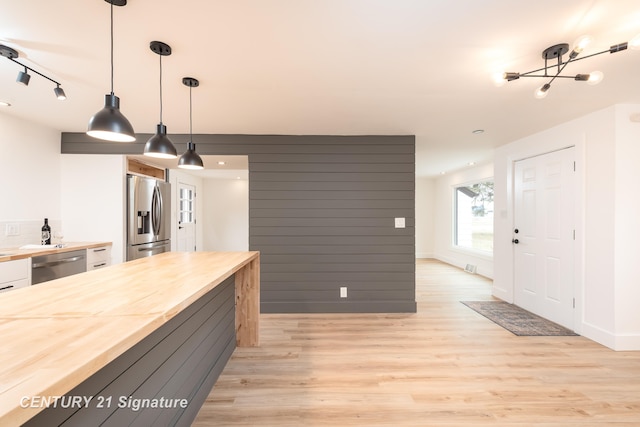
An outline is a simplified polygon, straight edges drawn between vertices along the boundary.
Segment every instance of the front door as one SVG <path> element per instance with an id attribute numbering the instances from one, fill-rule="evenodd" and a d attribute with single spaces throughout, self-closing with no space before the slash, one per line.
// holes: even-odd
<path id="1" fill-rule="evenodd" d="M 573 330 L 574 290 L 574 241 L 575 237 L 574 218 L 575 162 L 574 148 L 569 148 L 514 162 L 514 227 L 512 237 L 514 252 L 514 301 L 516 305 Z"/>
<path id="2" fill-rule="evenodd" d="M 191 185 L 182 183 L 178 183 L 178 212 L 177 251 L 187 252 L 196 251 L 196 199 L 195 187 Z"/>

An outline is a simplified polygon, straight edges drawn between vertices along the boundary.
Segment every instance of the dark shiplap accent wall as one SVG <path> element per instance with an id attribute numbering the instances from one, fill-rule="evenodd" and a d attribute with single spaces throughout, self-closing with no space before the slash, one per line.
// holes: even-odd
<path id="1" fill-rule="evenodd" d="M 305 136 L 253 135 L 194 135 L 199 154 L 248 155 L 249 161 L 250 250 L 261 251 L 261 308 L 263 312 L 415 312 L 415 136 Z M 63 133 L 62 138 L 62 153 L 140 154 L 149 134 L 139 134 L 136 144 L 119 144 L 98 142 L 82 134 Z M 180 152 L 185 151 L 188 135 L 170 135 Z M 396 229 L 393 222 L 396 217 L 406 217 L 406 229 Z M 340 298 L 339 288 L 347 285 L 348 298 Z"/>

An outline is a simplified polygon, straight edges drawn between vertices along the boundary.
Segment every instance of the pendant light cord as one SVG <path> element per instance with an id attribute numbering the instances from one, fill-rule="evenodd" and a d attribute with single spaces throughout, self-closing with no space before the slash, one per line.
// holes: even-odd
<path id="1" fill-rule="evenodd" d="M 113 20 L 114 22 L 113 15 L 113 1 L 110 1 L 111 6 L 110 31 L 111 45 L 110 49 L 111 71 L 111 95 L 114 96 L 114 29 Z"/>
<path id="2" fill-rule="evenodd" d="M 192 87 L 190 86 L 189 85 L 190 103 L 190 142 L 193 142 L 192 131 Z"/>
<path id="3" fill-rule="evenodd" d="M 160 85 L 159 95 L 160 93 L 160 124 L 162 124 L 163 108 L 162 84 L 162 54 L 159 54 L 160 62 L 160 67 L 159 65 L 160 73 L 159 72 L 160 79 L 159 77 L 160 82 L 159 87 Z"/>

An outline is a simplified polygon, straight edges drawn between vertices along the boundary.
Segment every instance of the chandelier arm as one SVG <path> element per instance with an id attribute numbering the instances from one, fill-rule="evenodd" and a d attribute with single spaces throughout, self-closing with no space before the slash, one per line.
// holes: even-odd
<path id="1" fill-rule="evenodd" d="M 577 58 L 569 59 L 568 61 L 557 64 L 563 68 L 570 62 L 575 62 L 605 53 L 616 53 L 627 48 L 619 48 L 619 46 L 626 44 L 617 45 L 613 46 L 609 49 L 598 52 L 588 55 Z M 545 75 L 539 76 L 541 75 L 535 76 L 530 74 L 542 71 L 546 71 L 547 67 L 544 67 L 523 73 L 518 74 L 521 77 L 549 77 Z"/>
<path id="2" fill-rule="evenodd" d="M 529 74 L 527 75 L 520 75 L 520 77 L 530 77 L 543 78 L 547 77 L 548 78 L 552 76 L 546 75 L 535 75 Z M 576 76 L 574 75 L 556 75 L 558 76 L 554 76 L 554 78 L 566 78 L 575 79 Z"/>

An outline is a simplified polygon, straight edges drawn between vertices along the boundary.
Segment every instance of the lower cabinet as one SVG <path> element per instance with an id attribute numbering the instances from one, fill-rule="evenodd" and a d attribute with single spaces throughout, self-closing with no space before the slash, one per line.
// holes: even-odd
<path id="1" fill-rule="evenodd" d="M 87 249 L 87 271 L 95 270 L 111 265 L 111 245 L 107 245 L 103 246 L 92 248 Z"/>
<path id="2" fill-rule="evenodd" d="M 0 263 L 0 292 L 5 292 L 30 285 L 30 259 L 22 259 L 20 260 L 9 261 Z"/>

